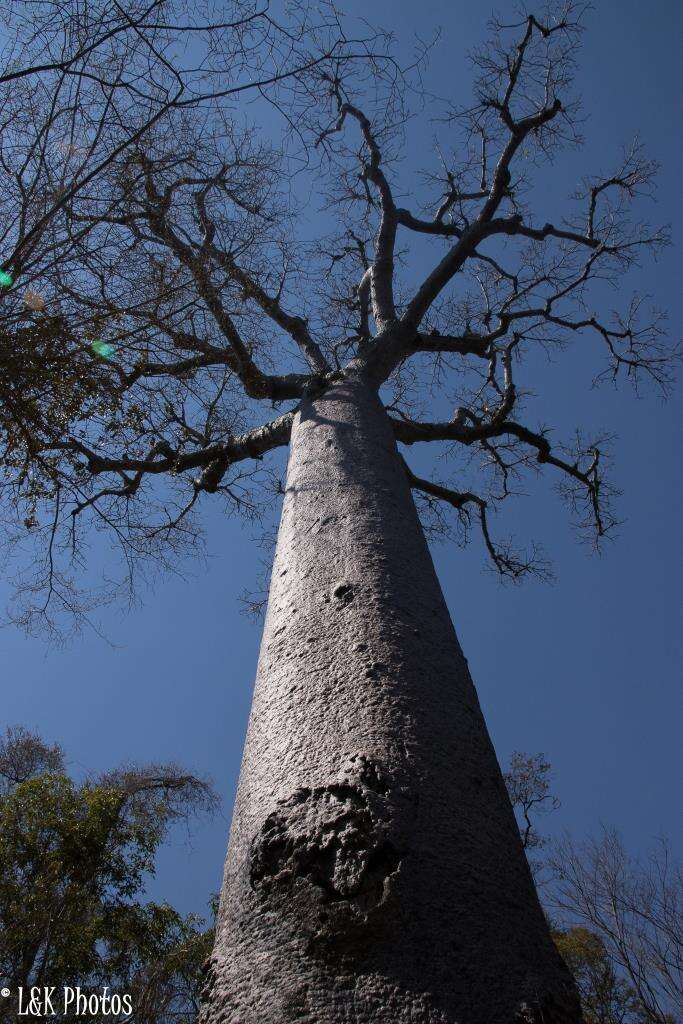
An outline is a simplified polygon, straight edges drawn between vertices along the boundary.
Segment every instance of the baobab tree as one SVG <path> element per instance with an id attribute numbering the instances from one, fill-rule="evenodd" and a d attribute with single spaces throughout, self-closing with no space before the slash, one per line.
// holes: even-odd
<path id="1" fill-rule="evenodd" d="M 44 265 L 40 283 L 46 306 L 16 324 L 16 333 L 54 328 L 78 371 L 67 389 L 57 426 L 50 386 L 36 387 L 30 421 L 13 434 L 14 501 L 28 529 L 48 542 L 39 580 L 26 589 L 25 621 L 73 601 L 61 555 L 77 557 L 85 522 L 113 532 L 130 565 L 155 553 L 172 560 L 179 544 L 193 541 L 197 510 L 208 494 L 250 511 L 270 452 L 289 447 L 282 511 L 254 696 L 225 870 L 215 949 L 207 968 L 203 1020 L 248 1024 L 289 1021 L 572 1024 L 581 1020 L 578 999 L 539 905 L 505 786 L 431 560 L 413 495 L 427 516 L 448 507 L 464 528 L 478 523 L 491 564 L 505 578 L 545 572 L 542 559 L 497 540 L 491 516 L 526 473 L 553 473 L 584 527 L 603 538 L 614 525 L 603 443 L 594 437 L 563 445 L 523 415 L 523 364 L 540 347 L 596 343 L 606 359 L 606 373 L 667 388 L 670 360 L 659 316 L 636 297 L 611 319 L 591 311 L 594 284 L 620 278 L 644 253 L 666 244 L 666 231 L 635 220 L 630 207 L 650 187 L 656 168 L 636 146 L 606 175 L 586 178 L 558 219 L 532 207 L 534 181 L 564 144 L 577 143 L 571 81 L 581 12 L 571 1 L 560 9 L 493 26 L 491 43 L 474 55 L 474 102 L 440 110 L 441 145 L 419 206 L 406 204 L 398 154 L 410 138 L 409 108 L 415 80 L 380 46 L 356 62 L 333 54 L 264 97 L 288 128 L 280 146 L 237 111 L 213 109 L 209 118 L 174 109 L 65 206 L 54 228 L 69 240 L 70 261 Z M 461 479 L 478 471 L 479 488 L 426 479 L 400 453 L 418 443 L 447 443 Z M 312 239 L 310 185 L 325 202 L 338 227 Z M 417 280 L 409 258 L 418 248 L 432 259 L 431 269 Z"/>

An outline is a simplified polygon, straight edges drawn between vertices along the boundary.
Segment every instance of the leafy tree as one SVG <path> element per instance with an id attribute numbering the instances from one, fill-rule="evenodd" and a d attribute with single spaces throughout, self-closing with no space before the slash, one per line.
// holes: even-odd
<path id="1" fill-rule="evenodd" d="M 633 989 L 623 979 L 618 977 L 613 964 L 599 935 L 583 927 L 576 926 L 563 931 L 554 932 L 554 938 L 560 952 L 576 980 L 580 995 L 586 1024 L 640 1024 L 645 1018 L 641 1012 Z"/>
<path id="2" fill-rule="evenodd" d="M 171 824 L 213 806 L 216 799 L 207 784 L 171 765 L 119 770 L 79 784 L 66 773 L 61 748 L 47 745 L 36 735 L 17 727 L 8 730 L 0 745 L 0 977 L 13 994 L 0 1004 L 5 1019 L 14 1019 L 18 986 L 78 986 L 86 992 L 130 994 L 136 1022 L 155 1024 L 196 1019 L 202 964 L 210 951 L 214 933 L 196 916 L 183 917 L 169 905 L 143 901 L 145 880 L 154 870 L 155 855 Z"/>
<path id="3" fill-rule="evenodd" d="M 59 745 L 48 745 L 37 735 L 22 727 L 8 727 L 0 746 L 0 785 L 5 795 L 11 792 L 13 788 L 35 776 L 48 772 L 61 772 L 64 767 L 63 753 Z"/>
<path id="4" fill-rule="evenodd" d="M 197 540 L 197 512 L 209 494 L 236 510 L 255 511 L 269 453 L 290 447 L 283 509 L 257 681 L 205 998 L 204 1019 L 274 1024 L 291 1019 L 488 1024 L 579 1021 L 579 1002 L 538 903 L 504 784 L 427 549 L 411 492 L 429 522 L 453 515 L 462 532 L 477 524 L 487 556 L 503 578 L 546 573 L 544 559 L 497 538 L 492 517 L 529 474 L 553 473 L 581 525 L 598 541 L 613 529 L 605 438 L 583 436 L 561 443 L 525 405 L 524 373 L 535 353 L 591 338 L 605 357 L 597 375 L 669 387 L 671 358 L 660 314 L 637 295 L 612 317 L 598 313 L 606 281 L 620 286 L 641 256 L 665 246 L 669 232 L 640 220 L 637 201 L 652 185 L 656 167 L 636 144 L 605 174 L 586 177 L 554 218 L 534 206 L 537 179 L 563 146 L 579 142 L 572 82 L 583 7 L 571 1 L 493 25 L 492 42 L 474 55 L 474 100 L 458 96 L 438 110 L 439 158 L 425 169 L 421 199 L 398 157 L 410 146 L 410 100 L 424 62 L 401 70 L 383 34 L 359 47 L 331 8 L 305 43 L 312 58 L 260 93 L 284 125 L 281 137 L 260 129 L 233 106 L 169 107 L 135 139 L 128 132 L 84 190 L 68 188 L 41 247 L 17 268 L 47 301 L 31 318 L 59 314 L 70 327 L 67 350 L 80 358 L 85 337 L 105 383 L 95 394 L 108 404 L 57 426 L 46 420 L 30 436 L 31 483 L 22 479 L 16 452 L 5 493 L 20 524 L 39 480 L 42 500 L 29 517 L 45 544 L 37 579 L 23 587 L 23 623 L 74 608 L 70 575 L 88 522 L 113 533 L 131 571 L 151 557 L 176 562 L 180 548 Z M 409 467 L 396 445 L 449 444 L 453 480 L 426 479 Z M 5 294 L 9 321 L 24 316 L 28 298 L 15 285 Z M 335 226 L 315 234 L 310 194 L 329 210 Z M 37 144 L 15 137 L 20 160 L 33 164 Z"/>

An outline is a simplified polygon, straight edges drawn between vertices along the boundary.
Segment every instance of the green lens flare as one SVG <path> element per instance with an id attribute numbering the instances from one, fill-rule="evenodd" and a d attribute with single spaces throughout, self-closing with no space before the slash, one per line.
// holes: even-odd
<path id="1" fill-rule="evenodd" d="M 114 347 L 111 345 L 99 340 L 96 340 L 91 343 L 92 350 L 98 355 L 106 359 L 111 359 L 114 354 Z"/>
<path id="2" fill-rule="evenodd" d="M 13 282 L 11 275 L 5 271 L 0 270 L 0 287 L 10 287 Z"/>

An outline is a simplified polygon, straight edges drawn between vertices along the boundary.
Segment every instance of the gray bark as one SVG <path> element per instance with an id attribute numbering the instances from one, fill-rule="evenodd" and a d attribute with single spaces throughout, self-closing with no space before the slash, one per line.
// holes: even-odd
<path id="1" fill-rule="evenodd" d="M 511 1024 L 515 1021 L 574 1024 L 581 1018 L 571 980 L 554 947 L 534 889 L 511 808 L 466 663 L 458 643 L 419 522 L 388 419 L 375 390 L 357 378 L 336 384 L 320 397 L 305 400 L 294 420 L 284 504 L 254 696 L 227 858 L 216 945 L 208 968 L 202 1019 L 205 1024 L 341 1024 Z"/>

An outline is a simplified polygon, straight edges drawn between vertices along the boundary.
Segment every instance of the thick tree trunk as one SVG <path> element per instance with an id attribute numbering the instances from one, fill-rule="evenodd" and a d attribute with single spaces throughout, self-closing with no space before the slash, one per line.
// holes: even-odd
<path id="1" fill-rule="evenodd" d="M 516 1021 L 574 1024 L 581 1019 L 571 980 L 552 944 L 523 853 L 514 818 L 464 657 L 459 647 L 424 538 L 386 414 L 374 390 L 359 379 L 345 381 L 303 405 L 293 428 L 286 491 L 254 697 L 226 865 L 217 941 L 207 974 L 203 1024 L 342 1024 L 512 1024 Z"/>

